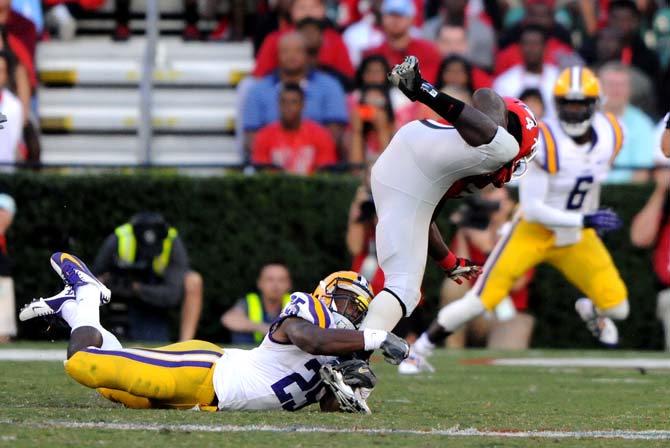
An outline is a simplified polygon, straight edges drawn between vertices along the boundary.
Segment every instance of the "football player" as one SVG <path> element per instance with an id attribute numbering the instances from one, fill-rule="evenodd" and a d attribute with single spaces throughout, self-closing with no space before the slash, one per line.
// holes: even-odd
<path id="1" fill-rule="evenodd" d="M 412 354 L 406 363 L 415 363 L 418 372 L 434 346 L 465 323 L 488 310 L 492 311 L 508 294 L 516 280 L 535 265 L 546 262 L 556 268 L 589 298 L 577 299 L 576 310 L 591 332 L 605 345 L 614 346 L 618 341 L 618 332 L 612 320 L 625 320 L 629 312 L 626 287 L 598 234 L 619 228 L 622 222 L 612 210 L 599 210 L 600 189 L 622 144 L 623 138 L 622 127 L 614 116 L 597 111 L 600 92 L 599 83 L 595 75 L 587 68 L 576 66 L 564 69 L 555 83 L 554 98 L 558 114 L 558 119 L 547 119 L 540 123 L 541 137 L 537 155 L 520 182 L 520 215 L 514 220 L 511 230 L 498 242 L 484 265 L 484 273 L 465 296 L 441 309 L 437 318 L 413 346 Z M 405 363 L 402 370 L 410 372 Z"/>
<path id="2" fill-rule="evenodd" d="M 449 277 L 458 282 L 477 275 L 481 268 L 470 261 L 455 256 L 446 246 L 433 219 L 447 199 L 478 190 L 490 184 L 501 186 L 512 178 L 514 172 L 532 158 L 538 135 L 537 124 L 531 111 L 519 100 L 502 98 L 490 89 L 478 89 L 473 96 L 473 107 L 435 89 L 421 77 L 417 58 L 409 55 L 402 64 L 395 66 L 389 75 L 389 80 L 412 100 L 424 103 L 453 125 L 446 125 L 430 120 L 413 121 L 400 128 L 372 168 L 371 187 L 378 218 L 376 230 L 376 245 L 379 264 L 385 275 L 384 289 L 376 296 L 363 323 L 362 328 L 392 329 L 403 315 L 410 316 L 419 300 L 427 253 L 436 261 Z"/>
<path id="3" fill-rule="evenodd" d="M 366 313 L 373 295 L 365 278 L 351 271 L 335 272 L 324 279 L 312 294 L 295 292 L 260 345 L 252 350 L 222 349 L 208 342 L 192 340 L 153 349 L 123 348 L 117 339 L 100 325 L 98 306 L 110 300 L 109 290 L 96 279 L 80 259 L 68 253 L 54 253 L 50 262 L 65 283 L 65 289 L 54 297 L 36 299 L 20 312 L 20 319 L 25 320 L 40 316 L 60 316 L 73 328 L 65 369 L 68 375 L 81 384 L 98 390 L 104 397 L 132 408 L 195 408 L 210 410 L 246 410 L 281 409 L 293 411 L 320 401 L 323 410 L 341 410 L 369 412 L 360 388 L 374 387 L 375 378 L 363 361 L 344 362 L 342 369 L 335 362 L 337 356 L 380 348 L 389 362 L 397 364 L 409 354 L 409 347 L 405 341 L 386 331 L 368 329 L 361 331 L 356 330 Z"/>

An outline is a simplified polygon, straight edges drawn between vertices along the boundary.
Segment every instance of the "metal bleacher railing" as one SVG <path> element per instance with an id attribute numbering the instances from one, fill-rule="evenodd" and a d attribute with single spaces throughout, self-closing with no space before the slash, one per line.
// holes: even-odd
<path id="1" fill-rule="evenodd" d="M 234 135 L 237 107 L 235 85 L 254 68 L 251 43 L 224 43 L 184 42 L 177 37 L 151 38 L 151 27 L 158 31 L 160 18 L 153 22 L 148 13 L 145 23 L 147 36 L 131 38 L 129 42 L 112 42 L 108 35 L 80 37 L 69 42 L 51 41 L 40 43 L 37 54 L 37 65 L 41 82 L 38 111 L 42 133 L 42 166 L 80 166 L 133 165 L 235 167 L 243 162 Z M 140 87 L 147 54 L 151 55 L 149 96 Z M 145 0 L 146 8 L 170 6 L 172 2 Z M 150 118 L 142 112 L 142 103 L 147 104 L 148 99 L 150 103 Z M 143 122 L 149 124 L 151 129 L 142 131 Z"/>

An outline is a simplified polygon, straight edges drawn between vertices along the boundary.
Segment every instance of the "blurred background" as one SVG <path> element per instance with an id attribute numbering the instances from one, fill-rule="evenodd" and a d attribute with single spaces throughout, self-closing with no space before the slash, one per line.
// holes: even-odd
<path id="1" fill-rule="evenodd" d="M 617 116 L 627 136 L 603 193 L 602 204 L 613 207 L 625 220 L 625 228 L 604 238 L 629 289 L 632 316 L 619 327 L 622 348 L 659 349 L 666 347 L 656 299 L 670 287 L 663 270 L 668 250 L 668 162 L 659 149 L 670 100 L 670 8 L 666 0 L 183 0 L 0 0 L 0 109 L 9 119 L 0 135 L 0 314 L 0 339 L 66 339 L 69 331 L 56 321 L 16 323 L 16 313 L 30 298 L 54 295 L 62 287 L 46 261 L 57 250 L 72 251 L 113 284 L 113 300 L 104 310 L 103 323 L 125 340 L 159 341 L 197 338 L 223 342 L 254 342 L 278 313 L 287 292 L 312 290 L 331 271 L 352 268 L 383 284 L 374 255 L 374 211 L 365 174 L 399 127 L 412 120 L 439 118 L 388 84 L 385 73 L 409 53 L 419 57 L 424 78 L 467 103 L 476 88 L 492 87 L 502 94 L 525 98 L 539 118 L 555 116 L 552 87 L 561 68 L 579 63 L 595 70 L 601 82 L 600 108 Z M 527 296 L 512 312 L 528 314 L 534 320 L 523 344 L 535 347 L 590 347 L 596 345 L 572 307 L 580 294 L 550 268 L 541 267 L 529 279 Z M 515 185 L 509 187 L 509 199 L 492 199 L 498 208 L 481 202 L 453 202 L 440 216 L 447 238 L 462 228 L 489 228 L 502 201 L 516 199 Z M 411 339 L 431 320 L 446 294 L 441 291 L 443 273 L 429 263 L 421 308 L 397 330 Z M 630 234 L 632 222 L 653 194 L 666 200 L 654 236 L 641 240 Z M 462 345 L 486 345 L 487 325 Z"/>

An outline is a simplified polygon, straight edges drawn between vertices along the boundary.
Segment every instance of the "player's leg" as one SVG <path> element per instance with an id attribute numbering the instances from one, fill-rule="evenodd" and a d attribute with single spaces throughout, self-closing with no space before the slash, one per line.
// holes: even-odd
<path id="1" fill-rule="evenodd" d="M 409 316 L 416 307 L 420 299 L 420 290 L 425 268 L 428 246 L 428 235 L 431 218 L 436 207 L 411 195 L 375 181 L 373 169 L 372 186 L 375 204 L 378 216 L 378 223 L 376 229 L 376 245 L 378 261 L 385 276 L 384 289 L 376 295 L 369 308 L 367 315 L 361 324 L 361 328 L 371 328 L 391 331 L 403 316 Z"/>
<path id="2" fill-rule="evenodd" d="M 436 345 L 442 343 L 444 339 L 468 322 L 486 311 L 492 311 L 508 294 L 517 279 L 531 268 L 543 261 L 547 248 L 551 246 L 553 239 L 553 233 L 536 224 L 520 221 L 513 226 L 509 233 L 500 239 L 484 264 L 483 272 L 473 287 L 462 298 L 451 303 L 441 309 L 436 319 L 432 322 L 427 331 L 420 336 L 412 347 L 413 353 L 420 358 L 429 356 Z M 404 373 L 415 373 L 406 368 Z"/>
<path id="3" fill-rule="evenodd" d="M 97 389 L 107 398 L 121 402 L 132 407 L 143 406 L 147 404 L 141 398 L 147 399 L 152 407 L 190 408 L 196 405 L 210 405 L 215 399 L 212 377 L 216 360 L 222 355 L 223 351 L 215 345 L 202 341 L 187 341 L 153 349 L 133 349 L 105 350 L 89 347 L 74 354 L 65 364 L 66 372 L 74 379 L 85 386 Z M 109 392 L 109 390 L 126 393 Z"/>
<path id="4" fill-rule="evenodd" d="M 629 306 L 627 298 L 627 289 L 608 251 L 593 229 L 587 229 L 582 232 L 582 239 L 576 244 L 551 250 L 546 261 L 556 267 L 569 281 L 583 292 L 587 297 L 577 301 L 576 306 L 577 311 L 594 335 L 605 345 L 615 345 L 618 341 L 618 333 L 612 320 L 625 320 L 629 313 Z"/>
<path id="5" fill-rule="evenodd" d="M 179 341 L 184 341 L 189 340 L 195 337 L 196 332 L 201 313 L 203 300 L 203 281 L 202 277 L 198 272 L 192 271 L 188 271 L 184 276 L 184 297 L 181 310 L 180 329 Z"/>
<path id="6" fill-rule="evenodd" d="M 107 303 L 110 299 L 111 293 L 102 283 L 97 280 L 83 262 L 74 255 L 59 252 L 51 255 L 51 263 L 52 267 L 65 283 L 65 288 L 58 295 L 45 299 L 37 299 L 25 306 L 21 311 L 19 317 L 23 321 L 36 317 L 53 316 L 60 316 L 72 328 L 68 350 L 68 357 L 84 347 L 120 348 L 121 344 L 114 335 L 102 327 L 99 316 L 99 305 Z"/>

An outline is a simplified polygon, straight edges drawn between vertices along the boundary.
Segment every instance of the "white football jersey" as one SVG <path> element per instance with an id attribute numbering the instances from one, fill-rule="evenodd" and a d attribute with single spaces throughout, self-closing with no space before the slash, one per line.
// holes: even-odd
<path id="1" fill-rule="evenodd" d="M 335 359 L 335 356 L 318 356 L 307 353 L 290 343 L 284 343 L 273 340 L 272 333 L 279 323 L 288 317 L 299 317 L 322 328 L 335 328 L 335 319 L 327 307 L 320 301 L 309 294 L 300 292 L 291 294 L 291 300 L 283 310 L 260 345 L 252 350 L 232 349 L 224 348 L 224 353 L 217 362 L 213 377 L 214 388 L 219 402 L 218 406 L 220 410 L 255 410 L 280 409 L 294 411 L 319 401 L 325 392 L 324 385 L 319 375 L 319 370 L 322 365 Z"/>
<path id="2" fill-rule="evenodd" d="M 581 222 L 581 215 L 598 210 L 600 199 L 600 185 L 606 179 L 615 158 L 623 143 L 623 129 L 614 115 L 597 112 L 592 123 L 595 136 L 592 142 L 580 145 L 564 132 L 557 119 L 544 119 L 540 124 L 540 137 L 536 156 L 529 168 L 529 175 L 522 177 L 520 181 L 521 210 L 528 213 L 529 203 L 539 201 L 558 212 L 551 216 L 545 213 L 546 221 L 540 216 L 534 220 L 555 232 L 558 241 L 565 239 L 566 243 L 578 241 L 582 225 L 576 226 L 574 222 Z M 546 174 L 547 188 L 536 188 L 536 181 L 540 171 Z M 567 219 L 558 225 L 561 220 L 561 211 Z"/>

